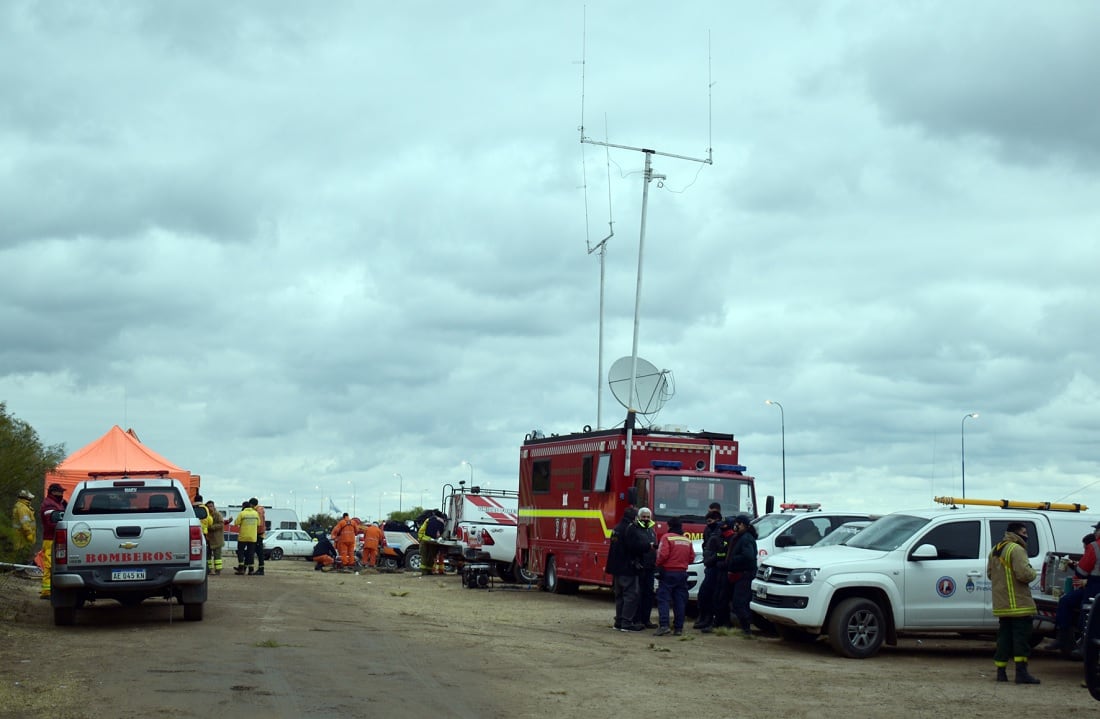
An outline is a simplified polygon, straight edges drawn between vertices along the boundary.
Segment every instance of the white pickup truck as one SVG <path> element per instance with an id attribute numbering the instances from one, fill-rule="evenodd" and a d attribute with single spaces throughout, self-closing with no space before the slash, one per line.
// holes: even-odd
<path id="1" fill-rule="evenodd" d="M 1082 535 L 1100 519 L 1097 515 L 1011 509 L 958 507 L 897 512 L 878 519 L 844 545 L 790 550 L 762 559 L 753 583 L 752 610 L 772 623 L 783 640 L 812 641 L 825 634 L 836 653 L 853 659 L 876 655 L 883 643 L 896 644 L 898 635 L 924 633 L 995 634 L 999 621 L 993 616 L 986 562 L 993 545 L 1003 539 L 1008 523 L 1019 520 L 1029 526 L 1028 555 L 1037 571 L 1046 552 L 1080 546 Z"/>
<path id="2" fill-rule="evenodd" d="M 184 620 L 201 621 L 207 594 L 206 545 L 200 520 L 181 483 L 173 478 L 118 478 L 83 481 L 76 486 L 56 528 L 53 556 L 51 603 L 55 625 L 72 625 L 75 621 L 76 610 L 89 601 L 106 598 L 116 600 L 127 606 L 136 605 L 151 597 L 175 598 L 183 607 Z"/>

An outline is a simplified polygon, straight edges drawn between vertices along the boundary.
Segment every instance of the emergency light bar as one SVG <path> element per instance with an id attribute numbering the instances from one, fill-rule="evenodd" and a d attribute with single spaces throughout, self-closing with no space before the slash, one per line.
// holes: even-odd
<path id="1" fill-rule="evenodd" d="M 816 510 L 820 509 L 821 505 L 820 503 L 782 503 L 779 507 L 783 510 L 796 510 L 800 509 L 805 510 Z"/>
<path id="2" fill-rule="evenodd" d="M 741 474 L 747 469 L 746 466 L 742 465 L 716 464 L 715 469 L 716 472 L 725 472 Z"/>
<path id="3" fill-rule="evenodd" d="M 680 461 L 660 460 L 651 460 L 651 467 L 654 469 L 673 469 L 678 470 L 682 468 L 682 464 Z"/>

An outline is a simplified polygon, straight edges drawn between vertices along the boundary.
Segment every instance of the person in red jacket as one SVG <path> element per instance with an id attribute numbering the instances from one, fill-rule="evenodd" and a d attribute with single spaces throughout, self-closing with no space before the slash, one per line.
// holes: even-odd
<path id="1" fill-rule="evenodd" d="M 344 570 L 349 570 L 355 566 L 354 552 L 356 543 L 357 528 L 346 511 L 334 527 L 331 533 Z"/>
<path id="2" fill-rule="evenodd" d="M 682 521 L 678 516 L 668 520 L 666 533 L 660 540 L 657 551 L 656 564 L 659 576 L 659 584 L 656 594 L 659 622 L 659 626 L 654 636 L 663 636 L 670 633 L 670 622 L 669 611 L 671 602 L 673 617 L 672 634 L 678 636 L 682 634 L 688 597 L 688 567 L 694 559 L 694 550 L 691 540 L 682 535 Z"/>
<path id="3" fill-rule="evenodd" d="M 39 516 L 43 529 L 43 544 L 42 548 L 43 558 L 43 571 L 40 597 L 48 600 L 51 596 L 51 578 L 53 558 L 52 553 L 57 522 L 53 520 L 52 515 L 54 511 L 63 511 L 65 507 L 64 490 L 60 484 L 54 483 L 48 486 L 47 494 L 39 508 Z"/>

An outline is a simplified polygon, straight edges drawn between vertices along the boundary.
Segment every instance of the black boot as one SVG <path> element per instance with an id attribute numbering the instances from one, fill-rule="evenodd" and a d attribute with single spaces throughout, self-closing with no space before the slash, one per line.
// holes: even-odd
<path id="1" fill-rule="evenodd" d="M 996 682 L 1008 682 L 1006 667 L 1002 666 L 997 667 L 996 676 Z"/>
<path id="2" fill-rule="evenodd" d="M 1027 660 L 1022 662 L 1016 662 L 1015 681 L 1016 684 L 1040 684 L 1040 680 L 1032 675 L 1028 671 L 1028 664 Z"/>

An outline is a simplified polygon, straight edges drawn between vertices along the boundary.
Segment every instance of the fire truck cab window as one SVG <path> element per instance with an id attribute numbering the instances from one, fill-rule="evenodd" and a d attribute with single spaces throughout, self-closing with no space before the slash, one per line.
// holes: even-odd
<path id="1" fill-rule="evenodd" d="M 532 468 L 532 480 L 531 485 L 533 493 L 548 493 L 550 490 L 550 460 L 541 460 L 533 463 Z"/>

